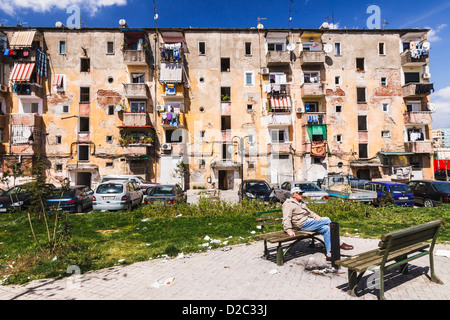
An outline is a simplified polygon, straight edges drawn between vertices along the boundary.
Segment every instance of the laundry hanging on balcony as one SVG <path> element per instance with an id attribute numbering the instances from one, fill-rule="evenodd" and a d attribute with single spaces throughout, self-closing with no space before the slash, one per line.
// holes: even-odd
<path id="1" fill-rule="evenodd" d="M 36 55 L 36 70 L 38 75 L 45 78 L 47 77 L 47 67 L 48 65 L 47 54 L 44 53 L 38 49 Z"/>

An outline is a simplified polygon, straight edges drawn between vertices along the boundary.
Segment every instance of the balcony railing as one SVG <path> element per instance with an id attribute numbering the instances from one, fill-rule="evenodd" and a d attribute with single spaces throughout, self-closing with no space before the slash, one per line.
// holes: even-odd
<path id="1" fill-rule="evenodd" d="M 149 97 L 149 92 L 147 84 L 143 83 L 123 83 L 124 87 L 125 95 L 127 98 L 142 99 L 148 99 Z"/>
<path id="2" fill-rule="evenodd" d="M 283 154 L 292 152 L 291 151 L 291 145 L 293 145 L 289 142 L 286 142 L 282 143 L 272 143 L 268 144 L 268 153 Z"/>
<path id="3" fill-rule="evenodd" d="M 302 115 L 302 125 L 323 125 L 327 124 L 327 122 L 326 113 L 318 112 L 307 112 Z"/>
<path id="4" fill-rule="evenodd" d="M 34 113 L 14 113 L 12 114 L 11 115 L 11 125 L 30 126 L 41 127 L 43 123 L 42 115 L 41 115 Z"/>
<path id="5" fill-rule="evenodd" d="M 148 55 L 146 51 L 147 50 L 125 50 L 123 51 L 123 55 L 124 63 L 125 63 L 129 65 L 144 65 L 148 64 Z"/>
<path id="6" fill-rule="evenodd" d="M 410 142 L 412 141 L 405 142 L 405 151 L 410 152 L 421 154 L 419 153 L 425 153 L 430 154 L 434 152 L 433 145 L 433 141 L 429 141 L 425 140 L 426 141 L 418 141 Z"/>
<path id="7" fill-rule="evenodd" d="M 411 112 L 408 112 L 404 114 L 405 125 L 406 124 L 427 125 L 433 124 L 432 123 L 433 119 L 432 118 L 432 112 L 428 111 L 415 111 Z"/>
<path id="8" fill-rule="evenodd" d="M 14 84 L 12 90 L 14 95 L 20 98 L 35 97 L 43 98 L 44 88 L 44 87 L 35 83 L 30 83 L 26 84 Z"/>
<path id="9" fill-rule="evenodd" d="M 291 114 L 284 114 L 270 113 L 268 117 L 268 126 L 271 127 L 284 126 L 288 126 L 292 125 L 292 119 Z"/>
<path id="10" fill-rule="evenodd" d="M 301 87 L 301 93 L 302 97 L 309 97 L 324 96 L 325 94 L 325 87 L 323 83 L 303 83 Z"/>
<path id="11" fill-rule="evenodd" d="M 138 144 L 134 145 L 131 144 L 127 146 L 122 148 L 123 154 L 126 156 L 134 157 L 139 156 L 143 156 L 148 155 L 148 144 Z"/>
<path id="12" fill-rule="evenodd" d="M 427 64 L 428 62 L 428 57 L 429 57 L 428 53 L 415 56 L 412 54 L 410 50 L 407 50 L 401 54 L 401 62 L 402 66 L 422 66 Z"/>
<path id="13" fill-rule="evenodd" d="M 267 59 L 267 65 L 289 65 L 291 61 L 291 52 L 289 51 L 268 51 L 266 55 Z"/>
<path id="14" fill-rule="evenodd" d="M 291 93 L 291 85 L 289 84 L 282 84 L 273 83 L 265 85 L 265 91 L 269 94 L 274 95 L 283 94 L 290 95 Z"/>
<path id="15" fill-rule="evenodd" d="M 143 127 L 149 125 L 149 118 L 148 113 L 138 113 L 124 112 L 123 115 L 123 124 L 124 126 L 133 127 Z"/>
<path id="16" fill-rule="evenodd" d="M 403 97 L 424 97 L 430 95 L 433 90 L 434 93 L 434 85 L 431 83 L 426 83 L 428 84 L 422 83 L 408 83 L 402 87 L 402 91 Z"/>
<path id="17" fill-rule="evenodd" d="M 309 64 L 321 64 L 325 63 L 325 52 L 323 51 L 318 50 L 316 51 L 303 51 L 300 55 L 300 62 L 302 65 Z"/>

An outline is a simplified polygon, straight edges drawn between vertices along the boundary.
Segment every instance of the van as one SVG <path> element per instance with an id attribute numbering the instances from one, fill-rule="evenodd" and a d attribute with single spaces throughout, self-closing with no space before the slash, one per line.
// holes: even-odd
<path id="1" fill-rule="evenodd" d="M 402 183 L 386 181 L 371 181 L 365 183 L 364 188 L 366 190 L 376 191 L 378 195 L 377 202 L 379 203 L 381 198 L 385 197 L 387 193 L 391 194 L 393 196 L 396 206 L 403 206 L 414 207 L 414 196 L 413 192 L 408 185 Z"/>

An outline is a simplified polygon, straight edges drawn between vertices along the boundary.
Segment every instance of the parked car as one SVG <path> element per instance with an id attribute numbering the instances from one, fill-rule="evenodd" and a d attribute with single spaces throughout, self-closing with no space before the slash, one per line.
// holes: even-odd
<path id="1" fill-rule="evenodd" d="M 32 196 L 31 183 L 27 183 L 25 184 L 19 185 L 11 188 L 0 195 L 0 213 L 4 213 L 10 211 L 14 209 L 21 209 L 23 210 L 29 207 L 31 200 Z M 42 188 L 46 188 L 50 194 L 51 189 L 54 189 L 56 187 L 52 184 L 42 184 Z"/>
<path id="2" fill-rule="evenodd" d="M 101 183 L 113 180 L 120 180 L 122 181 L 131 180 L 138 184 L 140 188 L 144 191 L 146 190 L 150 187 L 157 185 L 157 184 L 146 182 L 140 177 L 135 175 L 107 175 L 102 177 Z"/>
<path id="3" fill-rule="evenodd" d="M 366 182 L 364 187 L 366 191 L 367 190 L 376 191 L 378 195 L 377 200 L 378 204 L 381 201 L 379 200 L 387 195 L 385 194 L 390 194 L 393 196 L 394 200 L 396 206 L 414 206 L 414 195 L 412 191 L 407 184 L 395 182 L 387 181 L 369 181 L 371 182 Z"/>
<path id="4" fill-rule="evenodd" d="M 450 169 L 440 169 L 436 171 L 435 171 L 434 175 L 436 180 L 438 180 L 447 181 L 447 177 L 450 181 Z M 446 171 L 444 170 L 447 170 L 447 174 L 446 176 Z"/>
<path id="5" fill-rule="evenodd" d="M 119 180 L 111 180 L 111 181 L 100 183 L 97 187 L 93 197 L 93 210 L 121 210 L 123 209 L 130 210 L 134 207 L 142 203 L 143 196 L 143 192 L 135 182 L 130 180 L 123 181 Z"/>
<path id="6" fill-rule="evenodd" d="M 450 182 L 430 180 L 421 180 L 417 181 L 411 181 L 408 185 L 412 190 L 414 194 L 415 203 L 421 205 L 428 207 L 432 207 L 440 205 L 444 203 L 450 203 Z"/>
<path id="7" fill-rule="evenodd" d="M 145 197 L 144 198 L 144 205 L 150 205 L 154 204 L 159 203 L 166 205 L 172 205 L 181 202 L 186 201 L 186 195 L 178 185 L 159 185 L 148 189 Z"/>
<path id="8" fill-rule="evenodd" d="M 280 202 L 284 202 L 287 199 L 291 197 L 291 193 L 290 193 L 293 188 L 297 187 L 304 191 L 303 195 L 307 201 L 311 201 L 319 203 L 323 203 L 329 200 L 329 194 L 325 191 L 320 189 L 316 183 L 308 181 L 286 181 L 279 187 L 274 189 L 275 195 Z"/>
<path id="9" fill-rule="evenodd" d="M 74 213 L 78 213 L 82 212 L 86 209 L 92 207 L 93 197 L 94 191 L 89 187 L 84 185 L 70 186 L 68 191 L 61 188 L 53 189 L 50 198 L 46 201 L 46 205 L 50 208 L 60 208 L 60 210 L 68 211 Z"/>
<path id="10" fill-rule="evenodd" d="M 240 200 L 244 199 L 255 200 L 270 201 L 277 202 L 278 200 L 276 197 L 272 187 L 264 180 L 244 180 L 242 186 L 240 186 L 238 193 Z"/>

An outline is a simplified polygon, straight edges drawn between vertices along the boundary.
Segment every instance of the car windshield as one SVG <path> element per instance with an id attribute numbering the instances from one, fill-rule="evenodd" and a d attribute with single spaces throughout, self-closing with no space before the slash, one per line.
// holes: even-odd
<path id="1" fill-rule="evenodd" d="M 450 192 L 450 183 L 442 182 L 444 183 L 435 183 L 433 184 L 437 191 L 444 192 Z"/>
<path id="2" fill-rule="evenodd" d="M 119 183 L 115 184 L 116 183 L 109 183 L 105 184 L 102 184 L 98 186 L 96 193 L 101 194 L 120 193 L 124 192 L 123 191 L 123 185 Z"/>
<path id="3" fill-rule="evenodd" d="M 315 184 L 309 183 L 304 183 L 300 184 L 295 184 L 295 187 L 297 187 L 304 191 L 321 191 Z"/>
<path id="4" fill-rule="evenodd" d="M 410 193 L 412 192 L 408 185 L 392 185 L 391 184 L 390 189 L 393 193 L 399 193 L 406 192 Z"/>
<path id="5" fill-rule="evenodd" d="M 70 198 L 71 198 L 74 196 L 75 192 L 75 190 L 69 190 L 63 191 L 60 189 L 58 190 L 52 190 L 52 192 L 49 198 L 50 199 Z"/>
<path id="6" fill-rule="evenodd" d="M 149 195 L 152 196 L 159 196 L 174 195 L 175 193 L 175 188 L 171 186 L 166 186 L 168 187 L 156 187 L 151 190 Z"/>
<path id="7" fill-rule="evenodd" d="M 268 191 L 271 189 L 269 185 L 265 182 L 248 182 L 247 185 L 247 190 L 262 191 Z"/>
<path id="8" fill-rule="evenodd" d="M 32 191 L 27 188 L 25 188 L 18 186 L 15 187 L 10 189 L 4 192 L 2 195 L 7 196 L 14 194 L 25 194 Z"/>

